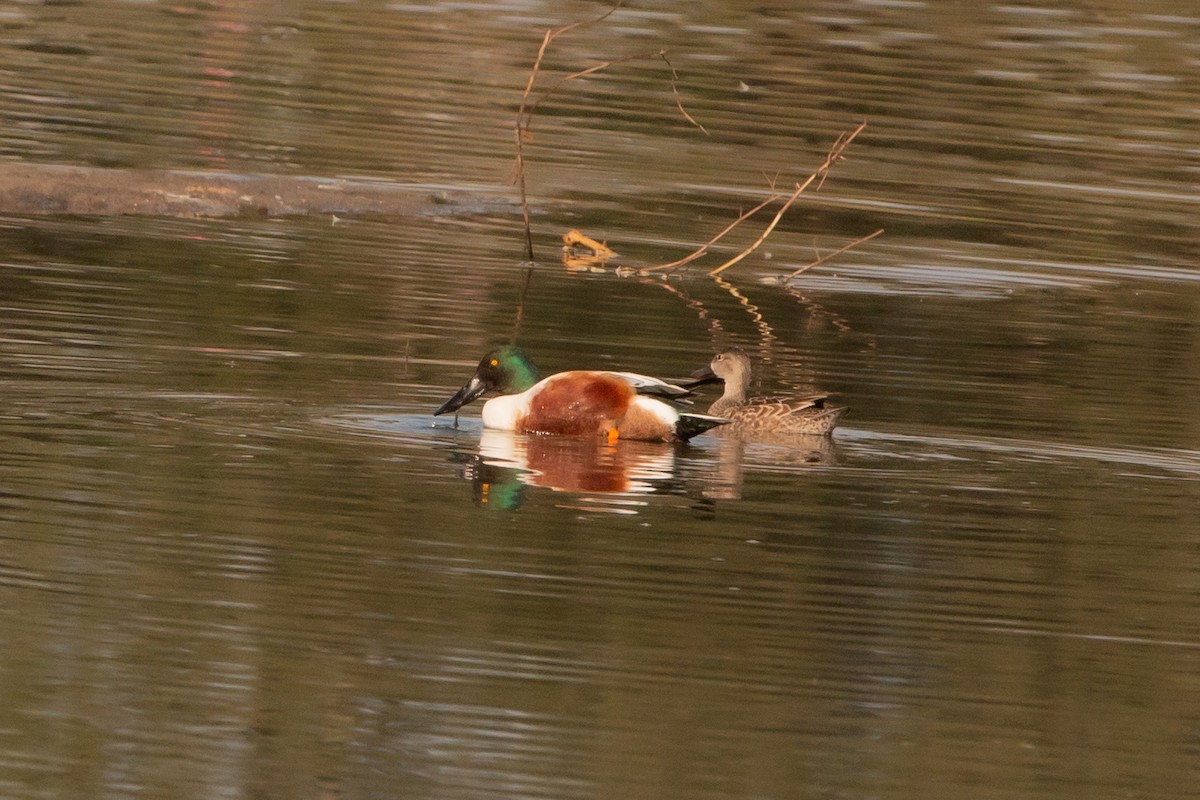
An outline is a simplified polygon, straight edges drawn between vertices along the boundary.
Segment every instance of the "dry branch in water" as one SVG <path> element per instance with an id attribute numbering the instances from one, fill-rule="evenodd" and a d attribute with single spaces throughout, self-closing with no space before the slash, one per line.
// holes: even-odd
<path id="1" fill-rule="evenodd" d="M 562 257 L 564 265 L 571 270 L 603 270 L 606 264 L 618 254 L 604 243 L 600 242 L 576 229 L 570 229 L 563 237 L 563 248 Z"/>
<path id="2" fill-rule="evenodd" d="M 523 141 L 528 135 L 529 113 L 528 108 L 529 98 L 547 48 L 555 38 L 577 27 L 602 21 L 618 9 L 624 0 L 618 0 L 616 4 L 600 17 L 592 20 L 581 20 L 556 29 L 550 29 L 545 32 L 521 99 L 514 130 L 516 149 L 515 178 L 518 188 L 523 217 L 526 244 L 525 256 L 528 261 L 533 259 L 532 239 L 527 198 L 523 150 Z"/>
<path id="3" fill-rule="evenodd" d="M 616 64 L 640 58 L 657 57 L 662 59 L 672 74 L 670 84 L 679 113 L 689 122 L 707 135 L 708 131 L 685 110 L 678 89 L 678 75 L 665 50 L 608 61 L 562 76 L 536 99 L 530 99 L 548 48 L 558 37 L 577 28 L 598 23 L 608 18 L 623 5 L 624 0 L 618 0 L 606 12 L 595 18 L 577 21 L 545 32 L 521 98 L 514 129 L 516 151 L 514 177 L 518 189 L 524 227 L 526 260 L 534 259 L 525 172 L 524 143 L 532 138 L 530 130 L 534 112 L 539 104 L 567 82 L 593 74 Z M 841 134 L 830 149 L 824 162 L 789 194 L 776 191 L 773 184 L 771 195 L 748 212 L 744 213 L 688 256 L 671 262 L 642 268 L 640 273 L 682 267 L 708 254 L 713 246 L 741 224 L 773 203 L 782 200 L 782 205 L 762 232 L 751 244 L 723 263 L 708 272 L 715 277 L 756 251 L 775 229 L 783 216 L 803 192 L 816 182 L 816 190 L 820 189 L 833 165 L 844 158 L 843 152 L 867 125 L 863 122 L 851 132 Z M 602 263 L 615 254 L 602 245 L 591 247 L 596 241 L 570 241 L 573 230 L 566 238 L 566 246 L 585 245 L 593 252 L 582 260 L 588 264 Z M 789 275 L 784 281 L 851 248 L 880 234 L 880 230 L 814 261 Z"/>
<path id="4" fill-rule="evenodd" d="M 579 27 L 596 24 L 606 19 L 623 5 L 624 0 L 618 0 L 605 13 L 596 18 L 577 21 L 545 32 L 520 102 L 514 129 L 516 151 L 514 177 L 518 190 L 524 225 L 525 241 L 525 258 L 530 261 L 534 259 L 524 164 L 523 143 L 531 138 L 530 129 L 534 111 L 539 103 L 568 81 L 580 78 L 597 72 L 619 63 L 642 58 L 662 58 L 671 72 L 671 87 L 679 111 L 687 121 L 708 135 L 708 131 L 685 110 L 677 88 L 678 75 L 671 62 L 667 59 L 665 50 L 608 61 L 564 76 L 534 101 L 530 103 L 530 97 L 548 47 L 558 37 Z"/>
<path id="5" fill-rule="evenodd" d="M 782 206 L 756 240 L 733 257 L 710 271 L 710 275 L 717 275 L 740 261 L 758 249 L 775 228 L 782 217 L 800 195 L 816 180 L 818 191 L 833 165 L 844 158 L 843 152 L 866 126 L 865 121 L 850 133 L 842 133 L 831 148 L 823 164 L 819 167 L 802 182 L 797 184 L 794 191 L 786 197 Z M 783 194 L 776 192 L 761 203 L 742 215 L 707 242 L 682 259 L 646 268 L 648 270 L 659 270 L 675 268 L 696 260 L 707 254 L 712 246 L 746 220 L 772 203 L 785 198 Z M 856 242 L 838 251 L 842 252 L 860 242 Z M 879 230 L 868 239 L 883 232 Z"/>
<path id="6" fill-rule="evenodd" d="M 880 235 L 884 232 L 884 229 L 879 229 L 874 232 L 850 243 L 827 254 L 820 256 L 811 262 L 797 269 L 785 276 L 781 276 L 776 279 L 779 283 L 784 284 L 809 269 L 818 266 L 858 245 L 863 243 Z"/>
<path id="7" fill-rule="evenodd" d="M 685 109 L 678 91 L 678 75 L 673 65 L 666 56 L 666 49 L 658 51 L 658 55 L 664 61 L 671 72 L 671 89 L 676 101 L 677 108 L 684 118 L 706 135 L 710 135 L 703 125 L 693 118 Z"/>

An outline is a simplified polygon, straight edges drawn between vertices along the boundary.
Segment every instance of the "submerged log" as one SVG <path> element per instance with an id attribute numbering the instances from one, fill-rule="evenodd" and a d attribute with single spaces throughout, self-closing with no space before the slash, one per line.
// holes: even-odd
<path id="1" fill-rule="evenodd" d="M 275 175 L 252 175 L 164 170 L 115 169 L 19 163 L 0 163 L 0 213 L 18 214 L 141 215 L 181 217 L 276 216 L 317 214 L 378 215 L 405 215 L 483 211 L 508 211 L 516 208 L 505 198 L 442 191 L 425 186 L 352 179 L 329 179 Z"/>

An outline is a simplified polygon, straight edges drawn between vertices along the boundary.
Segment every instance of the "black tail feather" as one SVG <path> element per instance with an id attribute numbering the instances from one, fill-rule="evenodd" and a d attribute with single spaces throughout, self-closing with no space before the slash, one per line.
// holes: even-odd
<path id="1" fill-rule="evenodd" d="M 725 418 L 699 414 L 681 413 L 675 427 L 676 438 L 681 441 L 687 441 L 693 437 L 720 425 L 728 424 L 729 420 Z"/>

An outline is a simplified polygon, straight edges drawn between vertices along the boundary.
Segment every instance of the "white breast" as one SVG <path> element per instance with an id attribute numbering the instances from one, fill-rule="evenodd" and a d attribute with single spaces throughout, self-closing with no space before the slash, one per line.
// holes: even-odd
<path id="1" fill-rule="evenodd" d="M 501 430 L 515 430 L 517 421 L 527 414 L 530 406 L 529 399 L 529 392 L 519 394 L 496 397 L 489 400 L 484 404 L 481 414 L 482 420 L 485 427 Z"/>

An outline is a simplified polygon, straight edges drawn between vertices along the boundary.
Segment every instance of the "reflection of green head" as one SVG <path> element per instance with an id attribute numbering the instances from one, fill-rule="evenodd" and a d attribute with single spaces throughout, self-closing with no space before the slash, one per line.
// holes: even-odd
<path id="1" fill-rule="evenodd" d="M 513 394 L 522 392 L 530 388 L 539 381 L 539 374 L 530 360 L 520 348 L 510 345 L 491 350 L 480 362 L 476 374 L 484 383 L 499 390 L 501 394 Z"/>
<path id="2" fill-rule="evenodd" d="M 498 470 L 487 476 L 493 480 L 476 480 L 473 487 L 475 503 L 481 507 L 505 511 L 516 511 L 522 503 L 526 485 L 520 481 L 515 470 Z"/>

